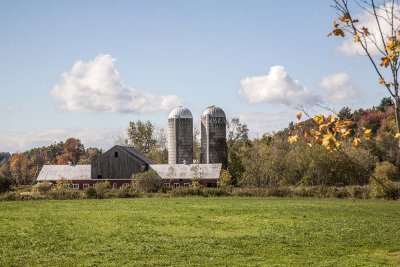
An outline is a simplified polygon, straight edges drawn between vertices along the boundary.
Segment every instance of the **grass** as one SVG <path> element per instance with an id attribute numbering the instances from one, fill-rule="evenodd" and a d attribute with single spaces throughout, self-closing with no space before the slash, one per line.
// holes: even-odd
<path id="1" fill-rule="evenodd" d="M 89 266 L 93 265 L 108 266 L 291 266 L 400 266 L 400 201 L 394 201 L 313 199 L 242 198 L 238 197 L 224 198 L 199 198 L 158 198 L 48 201 L 0 202 L 0 266 Z"/>

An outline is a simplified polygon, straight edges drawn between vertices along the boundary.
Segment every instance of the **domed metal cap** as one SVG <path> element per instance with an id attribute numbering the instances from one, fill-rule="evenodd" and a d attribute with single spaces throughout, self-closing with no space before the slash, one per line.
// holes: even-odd
<path id="1" fill-rule="evenodd" d="M 214 105 L 205 109 L 202 114 L 202 118 L 208 115 L 211 117 L 220 117 L 225 118 L 226 116 L 224 112 L 221 108 L 217 107 L 215 107 Z"/>
<path id="2" fill-rule="evenodd" d="M 168 119 L 179 118 L 193 118 L 192 114 L 188 108 L 181 106 L 179 106 L 179 107 L 171 111 L 168 117 Z"/>

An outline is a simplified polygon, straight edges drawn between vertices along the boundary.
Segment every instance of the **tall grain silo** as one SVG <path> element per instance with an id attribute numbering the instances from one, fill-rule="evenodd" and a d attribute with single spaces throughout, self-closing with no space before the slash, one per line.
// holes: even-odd
<path id="1" fill-rule="evenodd" d="M 191 164 L 193 163 L 193 118 L 192 114 L 189 109 L 179 106 L 179 107 L 171 111 L 168 117 L 168 164 L 180 164 L 184 163 Z"/>
<path id="2" fill-rule="evenodd" d="M 210 106 L 204 110 L 201 116 L 201 157 L 200 161 L 205 164 L 218 163 L 222 163 L 222 166 L 225 170 L 227 167 L 227 154 L 226 131 L 226 117 L 224 112 L 220 107 Z"/>

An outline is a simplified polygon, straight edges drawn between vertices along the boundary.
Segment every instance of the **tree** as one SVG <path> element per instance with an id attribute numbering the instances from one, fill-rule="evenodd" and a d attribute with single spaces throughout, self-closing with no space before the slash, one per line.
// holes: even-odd
<path id="1" fill-rule="evenodd" d="M 149 121 L 143 122 L 139 120 L 135 122 L 131 121 L 127 129 L 127 137 L 123 143 L 136 149 L 141 152 L 154 161 L 154 163 L 160 164 L 167 163 L 168 159 L 168 155 L 166 134 L 164 129 L 158 128 L 152 123 Z"/>
<path id="2" fill-rule="evenodd" d="M 381 101 L 379 105 L 378 107 L 377 105 L 377 110 L 382 111 L 380 112 L 384 112 L 388 107 L 394 106 L 393 100 L 389 97 L 384 97 Z"/>
<path id="3" fill-rule="evenodd" d="M 90 164 L 98 159 L 102 154 L 102 149 L 94 148 L 90 147 L 85 150 L 85 152 L 80 158 L 78 163 L 81 164 Z"/>
<path id="4" fill-rule="evenodd" d="M 243 160 L 245 157 L 246 150 L 250 147 L 251 143 L 249 139 L 248 134 L 249 130 L 246 124 L 240 122 L 239 118 L 233 118 L 227 122 L 227 133 L 228 137 L 227 141 L 228 153 L 228 170 L 232 177 L 232 184 L 236 185 L 238 180 L 243 172 L 245 171 Z"/>
<path id="5" fill-rule="evenodd" d="M 328 36 L 336 36 L 343 37 L 347 34 L 353 37 L 358 46 L 367 57 L 378 77 L 378 82 L 386 89 L 393 100 L 395 108 L 396 130 L 400 133 L 400 104 L 398 74 L 400 66 L 399 62 L 400 44 L 400 14 L 399 5 L 394 0 L 377 3 L 373 0 L 356 0 L 350 1 L 358 7 L 361 7 L 372 20 L 373 25 L 367 26 L 365 21 L 361 21 L 353 16 L 354 14 L 352 7 L 350 7 L 349 0 L 334 0 L 334 8 L 340 17 L 333 22 L 334 29 Z"/>
<path id="6" fill-rule="evenodd" d="M 127 136 L 128 144 L 133 147 L 139 151 L 143 153 L 147 153 L 149 152 L 151 147 L 156 143 L 154 136 L 155 127 L 150 121 L 144 122 L 140 121 L 134 122 L 130 122 L 128 127 L 127 130 Z"/>
<path id="7" fill-rule="evenodd" d="M 344 120 L 347 119 L 351 119 L 352 117 L 352 113 L 350 108 L 348 107 L 343 107 L 339 112 L 338 114 L 339 118 Z"/>
<path id="8" fill-rule="evenodd" d="M 65 165 L 69 163 L 76 164 L 77 164 L 81 156 L 85 154 L 85 150 L 84 146 L 79 139 L 73 138 L 68 138 L 63 145 L 63 154 L 61 155 L 56 157 L 57 164 Z"/>

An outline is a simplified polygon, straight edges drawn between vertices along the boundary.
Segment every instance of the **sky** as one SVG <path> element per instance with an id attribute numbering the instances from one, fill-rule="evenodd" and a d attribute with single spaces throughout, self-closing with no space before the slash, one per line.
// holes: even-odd
<path id="1" fill-rule="evenodd" d="M 303 105 L 313 114 L 321 111 L 318 105 L 326 106 L 338 111 L 343 105 L 356 109 L 376 105 L 388 94 L 377 84 L 377 78 L 366 58 L 358 55 L 350 39 L 327 37 L 336 14 L 329 0 L 320 1 L 306 0 L 256 1 L 215 0 L 191 1 L 177 0 L 159 1 L 91 1 L 43 1 L 0 0 L 0 151 L 16 152 L 64 140 L 69 137 L 80 138 L 86 147 L 94 146 L 107 149 L 114 145 L 117 137 L 123 135 L 130 121 L 149 120 L 161 128 L 166 128 L 168 112 L 180 105 L 188 107 L 193 114 L 195 127 L 199 128 L 200 115 L 207 106 L 214 105 L 221 107 L 229 118 L 238 117 L 248 125 L 251 137 L 261 137 L 264 133 L 280 130 L 296 119 L 299 105 Z"/>

